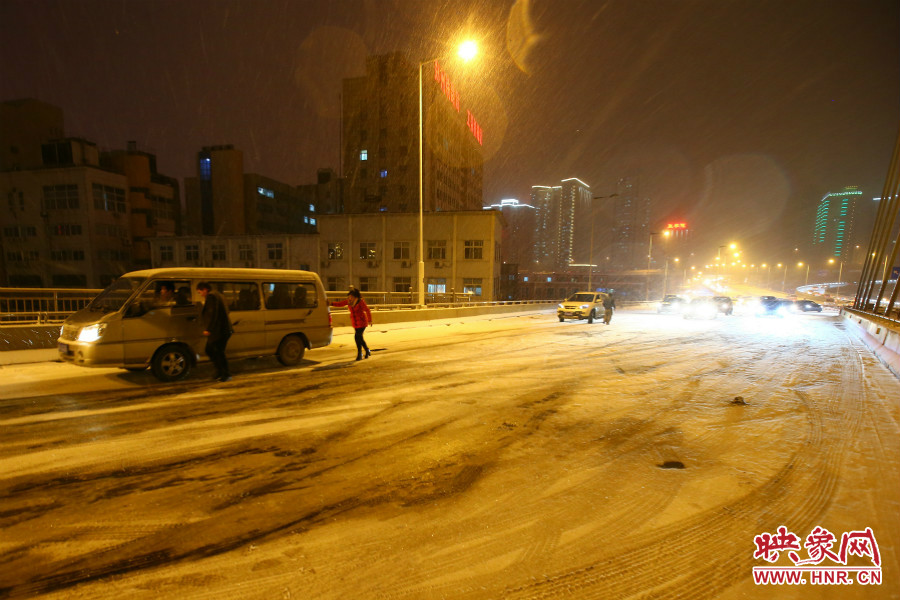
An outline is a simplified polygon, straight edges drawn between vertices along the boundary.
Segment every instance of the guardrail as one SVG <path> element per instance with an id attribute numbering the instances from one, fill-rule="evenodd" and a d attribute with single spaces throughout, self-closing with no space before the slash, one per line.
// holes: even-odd
<path id="1" fill-rule="evenodd" d="M 62 322 L 66 317 L 87 305 L 102 290 L 84 289 L 42 288 L 0 288 L 0 324 L 49 324 Z"/>
<path id="2" fill-rule="evenodd" d="M 0 288 L 0 325 L 58 324 L 64 321 L 66 317 L 87 305 L 102 290 L 96 289 L 28 288 Z M 557 304 L 556 300 L 476 301 L 471 294 L 427 294 L 426 299 L 426 308 L 450 308 L 506 305 Z M 416 294 L 397 292 L 375 292 L 363 292 L 363 296 L 371 309 L 377 311 L 418 309 Z M 328 303 L 346 298 L 346 292 L 325 292 Z"/>

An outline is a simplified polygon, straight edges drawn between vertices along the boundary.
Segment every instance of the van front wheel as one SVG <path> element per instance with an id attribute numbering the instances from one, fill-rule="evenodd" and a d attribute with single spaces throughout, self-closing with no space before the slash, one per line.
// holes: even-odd
<path id="1" fill-rule="evenodd" d="M 185 346 L 177 344 L 169 344 L 159 349 L 153 357 L 151 367 L 153 375 L 161 381 L 168 382 L 176 381 L 184 378 L 190 373 L 191 367 L 191 357 Z"/>
<path id="2" fill-rule="evenodd" d="M 300 362 L 303 357 L 305 350 L 305 346 L 303 341 L 298 335 L 289 335 L 282 340 L 277 352 L 277 359 L 283 365 L 288 366 L 292 366 Z"/>

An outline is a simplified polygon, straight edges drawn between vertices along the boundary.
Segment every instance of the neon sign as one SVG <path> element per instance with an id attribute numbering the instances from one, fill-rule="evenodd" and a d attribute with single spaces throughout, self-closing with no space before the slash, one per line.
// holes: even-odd
<path id="1" fill-rule="evenodd" d="M 686 230 L 687 228 L 687 224 L 685 223 L 671 223 L 667 224 L 666 229 L 671 230 Z"/>
<path id="2" fill-rule="evenodd" d="M 458 112 L 460 111 L 460 96 L 458 91 L 453 86 L 448 75 L 442 70 L 437 60 L 434 60 L 434 80 L 440 84 L 442 92 Z"/>
<path id="3" fill-rule="evenodd" d="M 459 92 L 453 85 L 449 77 L 446 73 L 440 66 L 436 59 L 434 62 L 434 79 L 440 86 L 441 91 L 455 109 L 460 113 L 460 96 Z M 482 128 L 475 118 L 471 111 L 466 110 L 466 124 L 472 134 L 481 146 L 483 144 L 483 132 Z"/>

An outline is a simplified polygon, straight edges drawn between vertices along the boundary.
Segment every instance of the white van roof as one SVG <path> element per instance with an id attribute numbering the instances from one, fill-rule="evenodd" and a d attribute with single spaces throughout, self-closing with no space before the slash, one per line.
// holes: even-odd
<path id="1" fill-rule="evenodd" d="M 276 269 L 231 268 L 185 267 L 171 267 L 133 271 L 123 274 L 122 277 L 139 277 L 161 279 L 189 278 L 193 279 L 214 280 L 225 278 L 282 280 L 307 279 L 318 279 L 318 274 L 311 271 Z"/>

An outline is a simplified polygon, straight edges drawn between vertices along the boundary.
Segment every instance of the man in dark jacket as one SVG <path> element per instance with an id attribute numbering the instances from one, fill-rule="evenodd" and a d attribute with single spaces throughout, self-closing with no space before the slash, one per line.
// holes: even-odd
<path id="1" fill-rule="evenodd" d="M 603 298 L 604 316 L 604 324 L 609 324 L 611 320 L 615 306 L 615 302 L 613 297 L 609 294 L 605 294 Z"/>
<path id="2" fill-rule="evenodd" d="M 201 314 L 201 323 L 204 329 L 203 334 L 207 339 L 205 350 L 216 369 L 215 380 L 223 382 L 231 379 L 228 363 L 225 353 L 225 348 L 233 330 L 225 301 L 219 293 L 213 290 L 208 282 L 203 281 L 197 284 L 197 292 L 205 299 Z"/>

